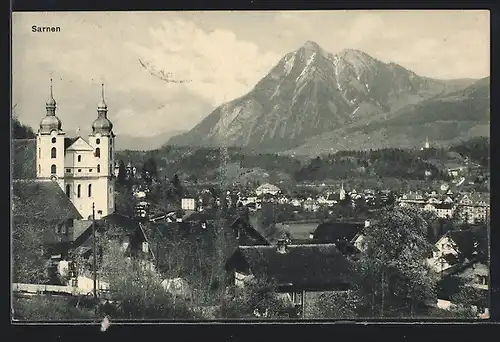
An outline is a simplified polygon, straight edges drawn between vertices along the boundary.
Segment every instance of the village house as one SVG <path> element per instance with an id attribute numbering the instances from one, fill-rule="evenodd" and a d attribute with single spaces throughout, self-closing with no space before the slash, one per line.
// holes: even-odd
<path id="1" fill-rule="evenodd" d="M 468 194 L 464 194 L 458 201 L 456 209 L 460 218 L 464 222 L 468 223 L 485 222 L 489 219 L 490 215 L 490 198 L 489 193 L 472 193 Z"/>
<path id="2" fill-rule="evenodd" d="M 310 197 L 303 202 L 303 208 L 305 211 L 314 212 L 318 211 L 320 207 L 320 205 L 317 200 L 314 199 Z"/>
<path id="3" fill-rule="evenodd" d="M 272 184 L 267 183 L 260 185 L 255 191 L 255 192 L 258 197 L 261 196 L 268 194 L 273 196 L 277 195 L 280 191 L 280 189 L 276 186 Z"/>
<path id="4" fill-rule="evenodd" d="M 181 201 L 181 209 L 183 210 L 187 210 L 196 211 L 197 207 L 197 205 L 196 207 L 197 202 L 195 198 L 182 198 Z"/>
<path id="5" fill-rule="evenodd" d="M 427 261 L 430 267 L 434 269 L 435 272 L 440 273 L 445 271 L 454 266 L 462 264 L 475 258 L 480 252 L 486 242 L 485 234 L 482 230 L 477 231 L 470 229 L 465 230 L 453 230 L 446 233 L 435 242 L 435 250 Z"/>
<path id="6" fill-rule="evenodd" d="M 308 244 L 292 245 L 281 239 L 277 245 L 267 246 L 240 246 L 227 261 L 225 266 L 228 277 L 228 284 L 244 287 L 247 282 L 254 278 L 274 281 L 278 292 L 287 295 L 297 310 L 299 314 L 304 313 L 305 307 L 311 303 L 315 293 L 333 291 L 345 291 L 350 288 L 352 272 L 350 263 L 346 258 L 337 248 L 335 244 Z"/>
<path id="7" fill-rule="evenodd" d="M 358 247 L 360 247 L 362 238 L 361 235 L 362 231 L 370 226 L 370 221 L 367 220 L 362 222 L 354 221 L 329 221 L 319 224 L 315 231 L 311 233 L 310 237 L 313 243 L 336 243 L 338 248 L 344 253 L 349 254 L 354 254 L 363 249 Z"/>

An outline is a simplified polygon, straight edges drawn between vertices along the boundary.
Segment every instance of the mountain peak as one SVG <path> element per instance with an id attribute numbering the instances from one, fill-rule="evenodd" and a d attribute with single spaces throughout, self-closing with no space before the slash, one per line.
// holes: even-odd
<path id="1" fill-rule="evenodd" d="M 359 59 L 360 59 L 367 60 L 365 59 L 373 60 L 374 58 L 362 51 L 357 49 L 343 49 L 342 51 L 338 53 L 339 56 L 344 58 L 348 60 Z"/>
<path id="2" fill-rule="evenodd" d="M 321 50 L 321 48 L 316 42 L 309 40 L 308 40 L 303 44 L 302 48 L 307 49 L 305 50 L 310 50 L 314 51 Z"/>

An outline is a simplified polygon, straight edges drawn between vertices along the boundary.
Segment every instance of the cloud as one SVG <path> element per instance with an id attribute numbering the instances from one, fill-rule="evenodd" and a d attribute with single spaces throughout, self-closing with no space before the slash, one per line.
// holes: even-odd
<path id="1" fill-rule="evenodd" d="M 161 26 L 149 29 L 149 33 L 155 42 L 149 46 L 138 43 L 128 43 L 127 46 L 140 58 L 149 63 L 157 70 L 162 70 L 166 73 L 171 73 L 174 79 L 186 79 L 192 81 L 184 84 L 186 88 L 216 106 L 240 96 L 251 90 L 256 83 L 278 62 L 281 56 L 272 52 L 261 51 L 254 42 L 240 40 L 230 31 L 216 28 L 207 32 L 200 26 L 191 21 L 177 19 L 163 22 Z"/>

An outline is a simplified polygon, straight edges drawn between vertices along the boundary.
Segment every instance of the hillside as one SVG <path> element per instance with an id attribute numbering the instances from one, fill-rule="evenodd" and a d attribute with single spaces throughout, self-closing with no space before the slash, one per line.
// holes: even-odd
<path id="1" fill-rule="evenodd" d="M 189 132 L 169 139 L 169 144 L 181 146 L 235 146 L 268 151 L 280 151 L 293 149 L 305 144 L 302 150 L 310 150 L 308 146 L 317 142 L 313 138 L 318 139 L 324 134 L 338 135 L 344 128 L 364 126 L 368 123 L 384 122 L 416 110 L 419 104 L 428 101 L 438 102 L 449 97 L 460 97 L 459 93 L 471 84 L 474 80 L 438 80 L 417 75 L 413 72 L 395 63 L 385 63 L 357 50 L 344 50 L 335 55 L 327 52 L 314 42 L 306 42 L 302 47 L 284 56 L 271 70 L 249 93 L 217 108 Z M 465 126 L 455 125 L 458 136 L 474 127 L 466 122 Z M 400 137 L 396 141 L 404 140 L 407 134 L 418 135 L 419 129 L 415 129 L 413 133 L 397 132 Z M 337 149 L 338 141 L 323 142 L 324 147 Z M 478 96 L 478 102 L 487 102 L 484 97 Z M 375 136 L 369 138 L 378 140 L 377 131 L 373 129 Z M 363 139 L 356 138 L 354 144 Z M 472 96 L 468 93 L 462 96 Z M 382 132 L 388 134 L 393 132 Z"/>
<path id="2" fill-rule="evenodd" d="M 421 146 L 427 136 L 434 146 L 446 146 L 476 137 L 489 137 L 490 125 L 489 77 L 478 81 L 462 90 L 457 91 L 415 104 L 406 106 L 394 113 L 392 117 L 382 120 L 376 120 L 358 123 L 311 138 L 304 145 L 287 152 L 294 154 L 303 154 L 308 155 L 334 152 L 338 150 L 354 149 L 358 150 L 391 147 L 415 148 Z"/>

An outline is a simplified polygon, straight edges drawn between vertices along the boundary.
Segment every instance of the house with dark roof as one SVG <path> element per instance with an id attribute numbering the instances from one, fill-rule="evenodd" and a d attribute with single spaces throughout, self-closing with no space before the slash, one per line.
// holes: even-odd
<path id="1" fill-rule="evenodd" d="M 317 292 L 332 291 L 344 291 L 349 289 L 352 282 L 353 274 L 350 261 L 338 250 L 335 244 L 308 244 L 292 245 L 281 239 L 277 245 L 240 246 L 227 261 L 225 267 L 228 277 L 228 284 L 238 286 L 245 286 L 246 282 L 256 278 L 274 282 L 278 292 L 288 295 L 292 301 L 302 312 L 308 298 L 307 293 L 313 294 Z"/>
<path id="2" fill-rule="evenodd" d="M 49 253 L 63 253 L 68 250 L 75 239 L 80 234 L 81 226 L 88 224 L 84 222 L 79 222 L 82 218 L 78 211 L 56 182 L 50 181 L 22 180 L 14 180 L 12 184 L 13 202 L 13 224 L 15 229 L 17 225 L 27 224 L 39 227 L 43 230 L 43 241 L 48 249 Z"/>
<path id="3" fill-rule="evenodd" d="M 453 267 L 457 267 L 472 260 L 480 255 L 484 255 L 485 254 L 483 250 L 487 242 L 487 233 L 481 229 L 476 230 L 470 229 L 465 229 L 463 230 L 452 230 L 445 233 L 435 244 L 435 250 L 432 255 L 427 261 L 428 263 L 436 272 L 441 273 Z"/>

